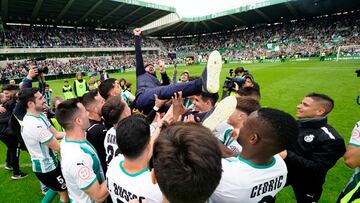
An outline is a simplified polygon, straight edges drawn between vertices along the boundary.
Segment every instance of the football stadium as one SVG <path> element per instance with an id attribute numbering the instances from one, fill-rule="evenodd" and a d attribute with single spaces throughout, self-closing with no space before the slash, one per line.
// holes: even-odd
<path id="1" fill-rule="evenodd" d="M 0 126 L 0 202 L 109 202 L 196 203 L 309 202 L 340 203 L 360 202 L 360 35 L 360 0 L 230 0 L 226 1 L 206 0 L 197 1 L 151 0 L 1 0 L 0 9 Z"/>

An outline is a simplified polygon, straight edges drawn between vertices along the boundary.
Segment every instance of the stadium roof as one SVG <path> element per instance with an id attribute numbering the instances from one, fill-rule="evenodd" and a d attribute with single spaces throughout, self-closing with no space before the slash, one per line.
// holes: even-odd
<path id="1" fill-rule="evenodd" d="M 137 0 L 2 0 L 0 7 L 2 22 L 37 24 L 67 25 L 72 26 L 83 26 L 108 27 L 112 28 L 128 26 L 142 26 L 175 11 L 174 7 L 165 6 Z"/>
<path id="2" fill-rule="evenodd" d="M 225 30 L 232 30 L 243 27 L 247 27 L 262 24 L 266 24 L 305 18 L 335 13 L 355 10 L 360 9 L 360 0 L 287 0 L 265 0 L 267 1 L 260 2 L 250 5 L 248 5 L 218 13 L 216 13 L 200 17 L 190 18 L 180 18 L 177 22 L 172 23 L 152 29 L 147 30 L 146 34 L 153 36 L 177 36 L 217 32 Z"/>

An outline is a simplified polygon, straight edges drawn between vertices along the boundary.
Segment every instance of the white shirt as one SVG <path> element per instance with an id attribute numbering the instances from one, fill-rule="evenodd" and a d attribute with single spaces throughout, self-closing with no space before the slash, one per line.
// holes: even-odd
<path id="1" fill-rule="evenodd" d="M 61 169 L 67 185 L 69 196 L 74 203 L 77 202 L 86 203 L 95 202 L 83 191 L 89 189 L 97 180 L 101 184 L 105 180 L 104 176 L 98 156 L 93 146 L 86 140 L 82 141 L 77 141 L 67 140 L 66 135 L 60 144 L 61 150 Z"/>
<path id="2" fill-rule="evenodd" d="M 106 153 L 106 162 L 108 166 L 109 164 L 113 158 L 119 155 L 119 156 L 123 157 L 123 156 L 120 152 L 118 148 L 118 146 L 116 140 L 116 131 L 114 127 L 113 127 L 107 131 L 104 141 L 104 145 Z"/>
<path id="3" fill-rule="evenodd" d="M 212 196 L 210 197 L 211 203 L 235 203 L 244 202 L 249 203 L 268 202 L 267 199 L 271 200 L 285 185 L 287 177 L 287 169 L 285 163 L 279 155 L 275 155 L 271 164 L 265 166 L 261 165 L 256 165 L 240 157 L 224 159 L 222 161 L 223 174 L 219 184 Z"/>
<path id="4" fill-rule="evenodd" d="M 51 125 L 46 116 L 41 112 L 39 117 L 31 114 L 26 114 L 23 119 L 21 133 L 23 139 L 31 157 L 32 163 L 32 171 L 39 173 L 47 173 L 57 168 L 58 162 L 57 157 L 54 151 L 46 145 L 53 139 L 54 135 L 50 131 Z"/>
<path id="5" fill-rule="evenodd" d="M 240 144 L 230 135 L 232 131 L 234 128 L 229 124 L 225 121 L 221 123 L 214 129 L 213 133 L 218 140 L 225 146 L 237 154 L 241 154 L 240 153 L 242 150 L 242 148 Z"/>
<path id="6" fill-rule="evenodd" d="M 162 203 L 162 194 L 157 184 L 153 184 L 151 178 L 151 174 L 148 168 L 144 168 L 144 169 L 136 173 L 132 174 L 128 173 L 122 166 L 123 162 L 123 157 L 116 156 L 110 163 L 106 174 L 109 192 L 113 202 L 122 202 L 126 203 L 130 200 L 135 199 L 139 199 L 144 200 L 148 203 Z"/>
<path id="7" fill-rule="evenodd" d="M 130 98 L 131 99 L 133 97 L 134 97 L 131 92 L 130 93 L 127 89 L 125 92 L 124 90 L 121 94 L 121 96 L 125 102 L 129 105 L 131 104 Z"/>
<path id="8" fill-rule="evenodd" d="M 360 147 L 360 121 L 358 121 L 355 125 L 352 131 L 352 132 L 350 139 L 349 144 L 355 147 Z M 358 183 L 358 182 L 356 182 L 358 179 L 356 176 L 359 176 L 360 172 L 360 168 L 359 166 L 355 168 L 355 172 L 354 172 L 352 177 L 351 180 L 356 180 L 355 182 Z"/>

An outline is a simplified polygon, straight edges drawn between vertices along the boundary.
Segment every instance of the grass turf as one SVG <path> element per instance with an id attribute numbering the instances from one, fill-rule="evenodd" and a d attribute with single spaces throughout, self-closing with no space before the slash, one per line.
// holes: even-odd
<path id="1" fill-rule="evenodd" d="M 335 100 L 335 108 L 329 116 L 329 122 L 344 138 L 346 143 L 348 143 L 352 128 L 359 119 L 360 108 L 355 102 L 355 98 L 358 93 L 360 78 L 356 78 L 355 69 L 360 67 L 360 61 L 322 62 L 316 60 L 312 60 L 307 62 L 296 62 L 274 63 L 255 64 L 243 65 L 255 77 L 256 81 L 260 84 L 262 97 L 261 102 L 262 106 L 277 108 L 295 115 L 297 105 L 305 95 L 311 92 L 317 92 L 327 94 Z M 20 159 L 21 169 L 25 172 L 29 173 L 29 177 L 22 180 L 14 181 L 10 179 L 12 173 L 5 170 L 3 167 L 5 163 L 6 152 L 6 148 L 4 144 L 0 143 L 0 181 L 0 202 L 39 202 L 42 197 L 39 183 L 34 175 L 31 171 L 30 159 L 28 153 L 22 151 Z M 339 194 L 351 176 L 352 170 L 348 169 L 344 164 L 343 159 L 340 159 L 334 168 L 329 171 L 323 188 L 324 190 L 320 202 L 335 202 Z M 286 188 L 277 195 L 277 202 L 295 202 L 294 196 L 291 188 Z M 118 79 L 123 78 L 133 83 L 133 92 L 135 92 L 135 72 L 121 73 L 113 74 L 109 75 Z M 50 86 L 53 91 L 53 96 L 58 95 L 62 95 L 62 89 L 63 81 L 59 80 L 57 81 L 49 81 Z M 188 69 L 192 75 L 200 75 L 204 65 L 193 65 L 195 66 L 181 67 L 178 71 L 179 76 L 182 70 Z M 223 66 L 221 82 L 224 81 L 229 69 L 237 67 L 239 64 L 227 64 Z M 168 74 L 172 77 L 172 69 L 168 68 Z M 71 79 L 69 84 L 73 84 L 73 79 Z"/>

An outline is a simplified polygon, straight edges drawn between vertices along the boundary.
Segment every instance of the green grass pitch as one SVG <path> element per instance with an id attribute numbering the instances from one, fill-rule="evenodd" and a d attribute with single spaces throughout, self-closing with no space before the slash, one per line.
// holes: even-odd
<path id="1" fill-rule="evenodd" d="M 258 83 L 260 84 L 262 97 L 261 102 L 262 106 L 277 108 L 295 115 L 296 109 L 296 105 L 302 100 L 303 96 L 311 92 L 325 93 L 332 97 L 335 101 L 335 108 L 329 116 L 329 121 L 345 139 L 347 144 L 354 124 L 360 119 L 360 108 L 355 101 L 355 97 L 359 94 L 360 82 L 360 78 L 356 78 L 355 69 L 360 68 L 360 61 L 320 62 L 316 59 L 306 62 L 293 62 L 256 64 L 242 65 L 252 73 Z M 0 143 L 0 202 L 40 202 L 42 196 L 39 183 L 35 176 L 31 170 L 30 158 L 27 152 L 22 151 L 20 159 L 21 169 L 25 172 L 29 173 L 29 177 L 24 179 L 15 181 L 10 179 L 12 173 L 5 170 L 4 168 L 6 153 L 6 149 L 4 144 Z M 340 192 L 347 182 L 351 175 L 352 171 L 346 167 L 342 159 L 340 159 L 334 168 L 329 171 L 320 202 L 335 202 Z M 277 195 L 277 202 L 295 202 L 294 196 L 291 188 L 286 188 Z M 191 75 L 200 75 L 203 68 L 203 64 L 178 68 L 178 76 L 184 68 L 189 70 Z M 124 78 L 129 81 L 133 82 L 135 88 L 135 72 L 128 72 L 126 73 L 118 73 L 110 76 L 117 79 Z M 62 95 L 61 89 L 64 81 L 49 81 L 50 86 L 54 93 L 53 95 Z M 221 82 L 224 81 L 229 69 L 237 67 L 239 64 L 227 64 L 223 66 L 221 78 Z M 168 68 L 167 71 L 172 78 L 172 68 Z M 70 80 L 71 85 L 74 80 Z"/>

